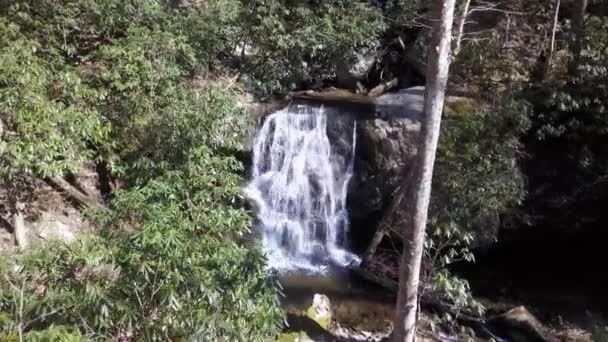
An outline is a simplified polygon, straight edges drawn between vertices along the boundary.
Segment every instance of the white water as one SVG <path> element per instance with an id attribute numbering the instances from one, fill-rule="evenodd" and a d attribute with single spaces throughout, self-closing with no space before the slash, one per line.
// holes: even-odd
<path id="1" fill-rule="evenodd" d="M 253 177 L 245 190 L 246 195 L 257 204 L 259 222 L 262 230 L 262 241 L 269 260 L 269 266 L 281 270 L 300 269 L 317 272 L 325 270 L 331 264 L 345 266 L 359 263 L 359 258 L 347 250 L 349 223 L 346 202 L 348 183 L 352 175 L 355 148 L 356 126 L 353 126 L 351 150 L 348 156 L 339 156 L 333 151 L 327 132 L 328 117 L 323 108 L 301 105 L 296 105 L 267 116 L 263 125 L 256 135 L 253 148 Z"/>

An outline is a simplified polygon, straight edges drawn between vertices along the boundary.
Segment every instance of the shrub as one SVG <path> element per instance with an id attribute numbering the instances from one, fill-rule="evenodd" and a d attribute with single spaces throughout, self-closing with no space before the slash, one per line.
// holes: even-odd
<path id="1" fill-rule="evenodd" d="M 3 180 L 14 174 L 31 179 L 78 171 L 84 161 L 109 161 L 114 177 L 121 177 L 121 189 L 114 192 L 107 206 L 90 210 L 90 219 L 100 230 L 99 236 L 83 238 L 69 245 L 50 245 L 21 256 L 3 256 L 0 271 L 0 339 L 57 340 L 106 339 L 166 340 L 196 338 L 211 340 L 267 340 L 276 334 L 282 316 L 274 276 L 265 269 L 265 259 L 257 247 L 246 239 L 251 222 L 250 214 L 239 205 L 242 165 L 229 153 L 240 146 L 240 134 L 249 129 L 245 116 L 228 90 L 207 86 L 195 90 L 190 79 L 200 68 L 198 62 L 225 49 L 210 38 L 209 42 L 185 29 L 195 17 L 154 0 L 116 1 L 16 1 L 4 6 L 0 21 L 0 110 L 6 125 L 0 158 Z"/>
<path id="2" fill-rule="evenodd" d="M 56 245 L 48 247 L 16 260 L 24 268 L 18 272 L 1 271 L 0 309 L 9 315 L 4 318 L 2 330 L 9 334 L 37 334 L 46 329 L 64 326 L 79 335 L 89 338 L 131 337 L 136 339 L 159 340 L 199 337 L 211 340 L 264 340 L 276 334 L 282 313 L 273 276 L 266 271 L 264 258 L 255 246 L 245 246 L 243 239 L 251 225 L 249 213 L 231 204 L 239 200 L 241 179 L 238 174 L 243 166 L 232 157 L 223 155 L 216 149 L 223 145 L 211 134 L 218 119 L 235 112 L 235 103 L 221 92 L 211 90 L 200 98 L 184 89 L 183 98 L 176 102 L 189 106 L 175 115 L 170 106 L 160 114 L 150 141 L 150 155 L 126 165 L 126 187 L 116 194 L 109 207 L 95 210 L 91 216 L 103 230 L 100 237 L 84 239 L 70 245 Z"/>
<path id="3" fill-rule="evenodd" d="M 314 1 L 256 0 L 244 2 L 241 9 L 242 39 L 240 46 L 246 68 L 251 72 L 255 87 L 264 93 L 281 92 L 294 89 L 305 81 L 330 79 L 334 77 L 336 63 L 349 63 L 359 49 L 376 46 L 378 37 L 384 25 L 379 11 L 364 1 L 337 0 L 325 1 Z"/>
<path id="4" fill-rule="evenodd" d="M 474 307 L 479 308 L 472 299 L 466 281 L 451 276 L 446 267 L 450 264 L 461 260 L 474 261 L 471 247 L 492 243 L 496 238 L 500 222 L 500 216 L 520 204 L 525 194 L 525 180 L 517 164 L 521 151 L 521 144 L 519 138 L 529 127 L 527 104 L 513 102 L 508 103 L 495 113 L 481 110 L 466 113 L 453 111 L 457 109 L 470 110 L 473 106 L 461 104 L 447 110 L 442 129 L 433 178 L 433 192 L 425 246 L 426 276 L 430 283 L 459 306 L 466 306 L 472 303 Z"/>

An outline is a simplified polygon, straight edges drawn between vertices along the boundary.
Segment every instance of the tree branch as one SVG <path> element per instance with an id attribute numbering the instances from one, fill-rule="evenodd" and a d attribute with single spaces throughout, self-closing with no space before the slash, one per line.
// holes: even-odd
<path id="1" fill-rule="evenodd" d="M 66 194 L 73 200 L 83 207 L 92 207 L 96 206 L 100 204 L 100 200 L 96 196 L 92 195 L 86 194 L 82 192 L 72 185 L 62 177 L 58 176 L 52 176 L 47 179 L 47 181 L 58 188 Z"/>

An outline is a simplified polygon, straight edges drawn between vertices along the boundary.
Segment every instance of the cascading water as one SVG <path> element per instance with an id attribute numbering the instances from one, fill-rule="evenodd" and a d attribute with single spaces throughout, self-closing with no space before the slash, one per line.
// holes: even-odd
<path id="1" fill-rule="evenodd" d="M 349 143 L 350 149 L 343 156 L 330 142 L 328 134 L 328 115 L 322 106 L 294 105 L 267 116 L 263 125 L 256 135 L 253 148 L 253 177 L 244 192 L 257 205 L 259 222 L 262 232 L 263 245 L 269 259 L 269 266 L 281 270 L 299 269 L 311 271 L 322 271 L 331 264 L 342 266 L 358 264 L 359 258 L 347 250 L 349 223 L 346 201 L 348 184 L 352 175 L 355 148 L 356 122 L 352 121 L 352 139 Z"/>

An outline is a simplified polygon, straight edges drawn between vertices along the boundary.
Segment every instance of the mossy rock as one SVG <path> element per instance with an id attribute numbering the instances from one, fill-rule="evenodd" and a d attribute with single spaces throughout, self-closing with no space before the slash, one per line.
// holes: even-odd
<path id="1" fill-rule="evenodd" d="M 446 103 L 444 111 L 446 116 L 457 117 L 461 117 L 469 115 L 478 111 L 479 104 L 475 100 L 467 98 L 459 98 L 452 102 Z"/>
<path id="2" fill-rule="evenodd" d="M 323 329 L 328 330 L 331 324 L 332 320 L 331 305 L 328 297 L 324 295 L 315 294 L 313 298 L 313 304 L 309 307 L 304 315 L 313 320 L 319 324 Z"/>
<path id="3" fill-rule="evenodd" d="M 277 342 L 304 342 L 313 341 L 306 333 L 302 331 L 297 331 L 299 332 L 288 332 L 280 334 L 277 338 Z"/>

